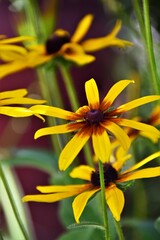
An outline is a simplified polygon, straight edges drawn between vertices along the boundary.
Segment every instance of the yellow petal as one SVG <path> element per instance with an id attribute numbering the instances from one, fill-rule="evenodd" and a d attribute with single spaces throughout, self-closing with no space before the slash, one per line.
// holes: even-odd
<path id="1" fill-rule="evenodd" d="M 121 126 L 127 127 L 131 127 L 131 128 L 139 130 L 145 132 L 143 131 L 149 132 L 151 132 L 149 133 L 154 135 L 152 136 L 159 137 L 160 137 L 160 131 L 154 127 L 150 125 L 132 120 L 126 119 L 119 118 L 115 119 L 112 119 L 114 122 Z"/>
<path id="2" fill-rule="evenodd" d="M 62 134 L 62 133 L 68 133 L 68 132 L 72 132 L 76 130 L 79 130 L 77 129 L 78 127 L 77 127 L 78 123 L 77 124 L 70 124 L 70 125 L 72 125 L 72 129 L 71 126 L 69 127 L 69 124 L 62 124 L 63 125 L 53 126 L 53 127 L 46 127 L 46 128 L 43 128 L 36 131 L 35 136 L 34 137 L 36 140 L 38 138 L 46 135 L 52 135 L 52 134 Z"/>
<path id="3" fill-rule="evenodd" d="M 63 119 L 70 120 L 74 120 L 78 119 L 79 115 L 70 111 L 67 111 L 60 108 L 50 106 L 42 105 L 37 105 L 30 108 L 30 109 L 36 113 L 41 114 L 47 116 L 49 116 Z"/>
<path id="4" fill-rule="evenodd" d="M 32 116 L 34 113 L 30 110 L 25 108 L 19 107 L 6 107 L 8 106 L 4 107 L 5 106 L 1 107 L 0 108 L 0 114 L 6 115 L 12 117 L 25 117 Z"/>
<path id="5" fill-rule="evenodd" d="M 89 181 L 91 180 L 91 174 L 94 170 L 95 172 L 95 169 L 89 166 L 85 165 L 81 165 L 77 167 L 76 167 L 70 172 L 70 176 L 73 178 L 77 178 Z"/>
<path id="6" fill-rule="evenodd" d="M 112 133 L 117 139 L 121 145 L 124 149 L 125 150 L 127 151 L 129 149 L 130 145 L 130 140 L 128 136 L 123 129 L 121 129 L 118 125 L 113 122 L 107 120 L 107 121 L 101 124 L 104 127 Z"/>
<path id="7" fill-rule="evenodd" d="M 19 104 L 42 104 L 46 102 L 45 100 L 41 100 L 29 98 L 25 98 L 25 97 L 23 98 L 15 98 L 0 100 L 0 104 L 1 106 L 4 105 Z"/>
<path id="8" fill-rule="evenodd" d="M 0 44 L 6 44 L 15 43 L 29 41 L 35 40 L 35 37 L 31 36 L 20 36 L 18 37 L 10 38 L 2 40 L 0 40 Z"/>
<path id="9" fill-rule="evenodd" d="M 101 127 L 96 127 L 94 130 L 93 135 L 92 133 L 92 138 L 93 146 L 95 154 L 99 160 L 100 160 L 104 163 L 108 162 L 110 157 L 111 150 L 111 146 L 109 137 L 105 129 Z"/>
<path id="10" fill-rule="evenodd" d="M 117 97 L 130 83 L 134 83 L 134 81 L 132 80 L 122 80 L 113 85 L 104 98 L 101 104 L 101 107 L 102 111 L 106 110 L 110 105 L 111 107 L 111 105 Z"/>
<path id="11" fill-rule="evenodd" d="M 86 184 L 78 184 L 76 185 L 61 185 L 57 186 L 59 185 L 55 186 L 37 186 L 36 188 L 42 193 L 58 193 L 62 192 L 60 193 L 65 192 L 77 192 L 75 193 L 79 192 L 78 193 L 83 191 L 87 189 L 88 189 L 88 185 Z"/>
<path id="12" fill-rule="evenodd" d="M 92 109 L 99 109 L 99 94 L 98 90 L 97 85 L 94 79 L 93 78 L 91 79 L 85 83 L 85 89 L 86 95 L 88 102 L 89 107 Z"/>
<path id="13" fill-rule="evenodd" d="M 127 170 L 128 171 L 123 172 L 123 174 L 128 173 L 139 168 L 145 164 L 151 161 L 160 156 L 160 151 L 157 152 L 149 156 L 143 160 L 139 162 Z"/>
<path id="14" fill-rule="evenodd" d="M 27 53 L 27 50 L 23 47 L 18 46 L 14 45 L 4 45 L 0 46 L 0 59 L 7 62 L 8 61 L 13 61 L 21 59 L 21 57 L 25 57 Z"/>
<path id="15" fill-rule="evenodd" d="M 72 36 L 71 41 L 74 42 L 78 42 L 85 36 L 89 29 L 93 20 L 93 15 L 91 14 L 87 14 L 79 23 L 73 35 Z"/>
<path id="16" fill-rule="evenodd" d="M 121 177 L 120 182 L 123 182 L 137 179 L 150 178 L 160 176 L 160 167 L 155 167 L 151 168 L 148 168 L 136 171 L 137 172 L 129 173 L 128 176 L 123 176 L 123 173 L 122 175 L 122 179 Z"/>
<path id="17" fill-rule="evenodd" d="M 79 219 L 89 199 L 98 191 L 100 190 L 98 189 L 93 189 L 95 190 L 90 190 L 82 193 L 77 196 L 74 200 L 72 204 L 73 211 L 76 222 L 79 223 Z"/>
<path id="18" fill-rule="evenodd" d="M 122 105 L 116 109 L 116 113 L 120 113 L 125 112 L 140 106 L 154 101 L 160 100 L 160 96 L 158 95 L 150 95 L 152 96 L 147 96 L 139 98 L 129 102 Z"/>
<path id="19" fill-rule="evenodd" d="M 122 39 L 116 38 L 116 36 L 120 30 L 121 26 L 121 21 L 117 21 L 115 26 L 111 33 L 106 35 L 106 36 L 98 38 L 94 38 L 90 39 L 87 40 L 82 43 L 82 46 L 86 52 L 92 52 L 100 50 L 110 46 L 113 46 L 122 47 L 134 45 L 130 42 Z"/>
<path id="20" fill-rule="evenodd" d="M 73 43 L 68 43 L 64 44 L 61 48 L 60 53 L 59 51 L 59 55 L 61 55 L 67 60 L 72 61 L 77 64 L 80 65 L 84 65 L 90 63 L 95 60 L 95 57 L 91 55 L 85 53 L 83 49 L 79 44 Z"/>
<path id="21" fill-rule="evenodd" d="M 50 203 L 62 200 L 63 199 L 73 196 L 77 194 L 77 192 L 61 192 L 61 193 L 45 194 L 28 195 L 27 195 L 22 198 L 23 203 L 24 202 L 32 201 L 35 202 L 45 202 Z"/>
<path id="22" fill-rule="evenodd" d="M 124 195 L 122 191 L 115 186 L 112 187 L 107 189 L 106 192 L 106 201 L 109 207 L 111 212 L 112 212 L 113 216 L 114 217 L 116 221 L 120 221 L 121 212 L 122 212 L 124 205 Z"/>
<path id="23" fill-rule="evenodd" d="M 91 130 L 89 129 L 81 129 L 67 144 L 62 151 L 59 158 L 59 169 L 62 170 L 66 170 L 70 165 L 73 161 L 74 159 L 83 147 L 90 137 L 91 135 Z"/>
<path id="24" fill-rule="evenodd" d="M 0 99 L 13 98 L 21 97 L 25 96 L 28 92 L 27 89 L 18 89 L 9 91 L 0 92 Z"/>
<path id="25" fill-rule="evenodd" d="M 7 63 L 0 65 L 0 79 L 4 78 L 6 76 L 10 75 L 10 74 L 18 72 L 26 68 L 26 63 L 24 58 L 23 61 L 16 61 L 9 63 Z"/>
<path id="26" fill-rule="evenodd" d="M 146 138 L 149 138 L 153 143 L 157 143 L 159 138 L 159 136 L 155 135 L 151 134 L 153 133 L 148 132 L 144 132 L 140 131 L 139 134 L 140 135 Z"/>

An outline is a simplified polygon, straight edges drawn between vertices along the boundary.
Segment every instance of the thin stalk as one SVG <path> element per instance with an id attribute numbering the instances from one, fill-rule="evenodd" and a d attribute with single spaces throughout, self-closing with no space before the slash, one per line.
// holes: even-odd
<path id="1" fill-rule="evenodd" d="M 16 204 L 13 197 L 9 187 L 9 185 L 6 178 L 4 173 L 3 170 L 1 163 L 0 165 L 0 176 L 5 188 L 6 192 L 8 196 L 8 198 L 12 207 L 13 212 L 19 226 L 19 228 L 20 228 L 25 240 L 29 240 L 29 237 L 25 228 L 22 221 L 17 208 L 16 205 Z"/>
<path id="2" fill-rule="evenodd" d="M 143 0 L 143 12 L 144 18 L 145 34 L 147 50 L 148 54 L 148 58 L 151 70 L 152 78 L 151 84 L 153 84 L 154 90 L 156 94 L 160 94 L 160 84 L 159 82 L 157 70 L 155 58 L 153 46 L 153 42 L 151 29 L 150 18 L 149 11 L 149 7 L 148 0 Z"/>
<path id="3" fill-rule="evenodd" d="M 133 0 L 133 4 L 137 19 L 138 19 L 140 30 L 142 34 L 144 39 L 145 39 L 145 33 L 144 26 L 144 22 L 141 9 L 140 5 L 140 1 L 138 0 Z"/>
<path id="4" fill-rule="evenodd" d="M 75 89 L 75 87 L 73 83 L 72 77 L 69 70 L 69 69 L 70 68 L 65 65 L 61 64 L 60 66 L 60 70 L 63 77 L 64 82 L 66 87 L 67 92 L 70 102 L 71 106 L 73 111 L 76 111 L 79 107 L 80 106 L 79 103 Z M 88 143 L 87 142 L 83 148 L 84 153 L 86 161 L 88 165 L 93 166 L 93 160 L 90 147 Z"/>
<path id="5" fill-rule="evenodd" d="M 43 66 L 37 70 L 38 74 L 38 77 L 43 97 L 47 102 L 48 105 L 55 106 L 63 106 L 63 104 L 60 89 L 59 91 L 59 86 L 58 86 L 56 77 L 54 73 L 46 70 L 45 67 L 46 66 Z M 55 135 L 51 135 L 51 139 L 53 148 L 58 155 L 60 155 L 59 154 L 65 143 L 64 144 L 64 139 L 59 135 L 53 136 Z M 59 121 L 55 118 L 48 117 L 47 119 L 49 127 L 50 126 L 51 126 L 59 124 Z M 49 73 L 50 75 L 50 76 L 48 75 Z"/>
<path id="6" fill-rule="evenodd" d="M 103 217 L 104 221 L 105 235 L 105 240 L 110 240 L 109 224 L 108 221 L 107 208 L 106 204 L 105 191 L 104 173 L 103 169 L 103 165 L 101 161 L 99 161 L 99 170 L 100 178 L 101 194 L 102 205 Z"/>
<path id="7" fill-rule="evenodd" d="M 114 218 L 114 220 L 116 229 L 119 239 L 120 240 L 124 240 L 125 239 L 123 233 L 122 229 L 120 225 L 120 222 L 115 220 Z"/>

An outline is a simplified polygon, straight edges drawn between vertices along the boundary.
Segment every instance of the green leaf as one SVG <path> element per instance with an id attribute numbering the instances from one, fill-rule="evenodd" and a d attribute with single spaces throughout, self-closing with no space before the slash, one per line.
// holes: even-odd
<path id="1" fill-rule="evenodd" d="M 105 230 L 104 226 L 100 225 L 96 223 L 90 222 L 80 222 L 82 223 L 76 224 L 77 223 L 69 225 L 67 228 L 71 230 L 73 229 L 77 229 L 90 228 L 98 229 L 104 231 Z"/>
<path id="2" fill-rule="evenodd" d="M 155 222 L 154 225 L 155 229 L 160 233 L 160 217 L 158 217 Z"/>
<path id="3" fill-rule="evenodd" d="M 57 157 L 53 152 L 45 150 L 35 149 L 22 149 L 20 150 L 14 150 L 10 155 L 10 156 L 4 159 L 3 160 L 4 163 L 9 165 L 12 166 L 29 166 L 38 168 L 41 170 L 45 171 L 51 175 L 53 175 L 53 171 L 57 170 Z"/>

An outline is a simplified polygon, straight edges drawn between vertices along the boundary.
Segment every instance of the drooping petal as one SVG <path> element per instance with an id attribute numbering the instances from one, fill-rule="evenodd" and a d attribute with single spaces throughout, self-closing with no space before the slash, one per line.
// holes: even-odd
<path id="1" fill-rule="evenodd" d="M 77 196 L 74 200 L 72 204 L 73 211 L 76 222 L 79 223 L 79 219 L 88 201 L 94 194 L 100 190 L 101 189 L 93 189 L 95 190 L 90 190 L 82 193 Z"/>
<path id="2" fill-rule="evenodd" d="M 2 106 L 4 107 L 0 107 L 0 114 L 1 114 L 12 117 L 26 117 L 34 115 L 33 111 L 30 110 L 26 108 L 20 107 L 14 107 Z"/>
<path id="3" fill-rule="evenodd" d="M 71 41 L 74 42 L 78 42 L 85 36 L 89 29 L 93 20 L 93 15 L 91 14 L 87 14 L 79 23 L 73 35 L 72 36 Z"/>
<path id="4" fill-rule="evenodd" d="M 111 147 L 110 140 L 108 135 L 106 131 L 103 127 L 99 126 L 100 127 L 95 127 L 92 136 L 92 141 L 95 154 L 99 160 L 100 160 L 104 163 L 108 162 L 110 157 Z"/>
<path id="5" fill-rule="evenodd" d="M 26 63 L 24 58 L 23 60 L 19 61 L 15 61 L 8 63 L 7 63 L 0 65 L 0 79 L 4 78 L 6 76 L 10 75 L 10 74 L 18 72 L 26 68 Z"/>
<path id="6" fill-rule="evenodd" d="M 120 221 L 121 212 L 122 212 L 124 205 L 125 199 L 124 201 L 124 196 L 123 192 L 114 185 L 114 186 L 107 189 L 106 190 L 106 201 L 109 207 L 111 212 L 112 212 L 113 216 L 114 217 L 116 221 Z"/>
<path id="7" fill-rule="evenodd" d="M 116 109 L 116 113 L 119 114 L 130 110 L 145 104 L 155 101 L 160 100 L 160 95 L 152 95 L 150 96 L 145 96 L 134 100 L 129 102 L 122 105 Z"/>
<path id="8" fill-rule="evenodd" d="M 64 44 L 61 48 L 60 53 L 59 51 L 59 55 L 63 56 L 66 60 L 72 61 L 77 64 L 79 65 L 83 65 L 93 62 L 95 59 L 95 57 L 91 55 L 85 53 L 82 47 L 79 45 L 75 43 L 68 43 Z"/>
<path id="9" fill-rule="evenodd" d="M 134 172 L 130 172 L 126 177 L 124 174 L 124 177 L 122 173 L 122 177 L 121 175 L 122 178 L 118 181 L 120 182 L 124 182 L 137 179 L 149 178 L 156 177 L 160 176 L 160 167 L 151 167 L 153 168 L 148 168 L 140 170 Z"/>
<path id="10" fill-rule="evenodd" d="M 151 134 L 153 133 L 148 132 L 144 132 L 140 131 L 139 134 L 140 135 L 151 140 L 153 143 L 157 143 L 159 139 L 159 136 L 155 135 Z"/>
<path id="11" fill-rule="evenodd" d="M 48 186 L 38 186 L 36 187 L 38 191 L 39 190 L 42 193 L 58 193 L 62 192 L 60 193 L 65 192 L 77 192 L 75 193 L 79 192 L 78 193 L 83 191 L 87 189 L 88 189 L 89 186 L 86 184 L 76 184 L 78 185 L 74 184 L 76 185 L 64 185 Z"/>
<path id="12" fill-rule="evenodd" d="M 71 132 L 79 130 L 83 125 L 84 124 L 78 123 L 72 123 L 74 124 L 70 123 L 72 124 L 63 124 L 51 127 L 48 127 L 37 130 L 34 137 L 36 139 L 38 138 L 46 135 L 59 134 Z"/>
<path id="13" fill-rule="evenodd" d="M 15 98 L 16 96 L 16 98 L 25 96 L 28 92 L 27 89 L 18 89 L 9 91 L 0 92 L 0 99 L 13 98 Z"/>
<path id="14" fill-rule="evenodd" d="M 116 38 L 116 36 L 120 30 L 121 26 L 121 22 L 119 19 L 116 23 L 116 24 L 111 33 L 106 35 L 106 36 L 98 38 L 94 38 L 86 40 L 87 41 L 82 42 L 82 45 L 85 51 L 88 52 L 94 52 L 105 48 L 111 46 L 123 47 L 127 46 L 131 46 L 134 45 L 130 42 L 122 39 Z"/>
<path id="15" fill-rule="evenodd" d="M 88 104 L 90 108 L 96 110 L 94 109 L 99 109 L 99 94 L 98 90 L 97 85 L 94 79 L 93 78 L 88 81 L 86 81 L 85 86 L 85 90 L 88 103 Z"/>
<path id="16" fill-rule="evenodd" d="M 127 151 L 129 149 L 130 145 L 130 140 L 128 136 L 123 129 L 116 124 L 114 122 L 110 121 L 107 120 L 107 121 L 101 124 L 104 127 L 112 133 L 116 138 L 124 149 L 125 150 Z"/>
<path id="17" fill-rule="evenodd" d="M 159 105 L 155 107 L 152 113 L 150 118 L 149 119 L 149 120 L 152 126 L 153 124 L 155 126 L 160 125 L 160 106 Z"/>
<path id="18" fill-rule="evenodd" d="M 74 159 L 83 147 L 90 137 L 92 132 L 91 133 L 91 129 L 83 128 L 67 143 L 67 144 L 62 151 L 59 158 L 59 169 L 62 170 L 66 170 L 73 161 Z"/>
<path id="19" fill-rule="evenodd" d="M 90 181 L 91 177 L 91 174 L 94 170 L 95 172 L 95 169 L 87 165 L 81 165 L 77 167 L 76 167 L 70 172 L 70 176 L 73 178 L 77 178 L 85 180 Z"/>
<path id="20" fill-rule="evenodd" d="M 139 130 L 145 132 L 145 131 L 147 132 L 151 132 L 149 133 L 154 135 L 152 136 L 160 137 L 160 131 L 154 127 L 150 125 L 143 123 L 128 119 L 116 118 L 112 119 L 112 121 L 113 121 L 117 124 L 121 126 L 128 127 Z"/>
<path id="21" fill-rule="evenodd" d="M 107 110 L 110 105 L 111 107 L 111 105 L 117 97 L 130 83 L 134 83 L 134 81 L 132 80 L 122 80 L 113 85 L 104 98 L 101 104 L 101 107 L 102 111 Z"/>
<path id="22" fill-rule="evenodd" d="M 50 106 L 42 105 L 35 105 L 34 107 L 33 105 L 30 109 L 39 114 L 43 114 L 42 115 L 54 117 L 68 120 L 77 120 L 79 116 L 79 115 L 70 111 L 64 110 L 60 108 Z"/>
<path id="23" fill-rule="evenodd" d="M 143 160 L 139 162 L 127 170 L 128 171 L 123 172 L 123 174 L 125 174 L 135 170 L 139 168 L 145 164 L 151 161 L 160 156 L 160 151 L 157 152 L 149 156 Z"/>
<path id="24" fill-rule="evenodd" d="M 25 57 L 27 55 L 27 51 L 24 47 L 13 45 L 4 45 L 0 46 L 0 59 L 4 61 L 4 62 L 8 62 L 18 60 L 22 58 L 20 57 Z"/>

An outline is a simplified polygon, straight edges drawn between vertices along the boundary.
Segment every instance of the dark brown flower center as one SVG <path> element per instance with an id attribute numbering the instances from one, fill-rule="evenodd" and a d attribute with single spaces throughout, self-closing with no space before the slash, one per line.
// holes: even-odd
<path id="1" fill-rule="evenodd" d="M 46 42 L 46 51 L 48 54 L 52 54 L 55 53 L 60 50 L 61 47 L 66 43 L 70 42 L 70 38 L 69 35 L 65 35 L 61 36 L 55 34 L 49 38 Z"/>
<path id="2" fill-rule="evenodd" d="M 91 109 L 93 110 L 91 110 L 87 112 L 85 118 L 88 124 L 89 122 L 90 125 L 94 124 L 98 124 L 103 120 L 104 116 L 103 117 L 103 112 L 100 112 L 102 111 Z"/>
<path id="3" fill-rule="evenodd" d="M 112 165 L 108 163 L 106 165 L 105 163 L 103 167 L 104 175 L 105 186 L 108 187 L 110 184 L 111 183 L 118 179 L 118 173 L 114 167 L 112 167 Z M 97 171 L 93 171 L 91 175 L 91 182 L 94 186 L 99 187 L 100 185 L 100 177 L 99 170 L 95 170 Z"/>

